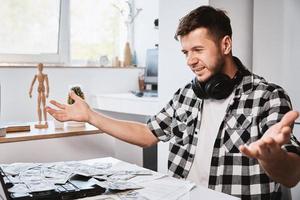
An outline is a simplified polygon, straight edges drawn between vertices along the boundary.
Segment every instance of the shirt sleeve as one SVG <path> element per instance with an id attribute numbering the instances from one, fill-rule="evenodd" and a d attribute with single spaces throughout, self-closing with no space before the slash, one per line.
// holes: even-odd
<path id="1" fill-rule="evenodd" d="M 173 136 L 172 132 L 171 131 L 171 127 L 172 119 L 174 115 L 175 110 L 174 108 L 174 104 L 180 91 L 179 89 L 174 95 L 172 100 L 170 100 L 167 104 L 160 112 L 153 116 L 147 121 L 147 125 L 151 131 L 160 141 L 164 141 L 165 142 L 170 140 Z"/>
<path id="2" fill-rule="evenodd" d="M 276 123 L 278 123 L 286 113 L 292 109 L 292 107 L 289 96 L 286 93 L 283 89 L 277 86 L 277 88 L 271 92 L 269 94 L 267 98 L 268 99 L 264 105 L 264 111 L 262 115 L 263 117 L 261 121 L 261 126 L 260 124 L 262 134 L 264 134 L 270 127 Z M 285 144 L 281 147 L 288 152 L 297 153 L 300 157 L 300 144 L 296 137 L 292 134 L 291 137 L 290 143 L 286 144 Z"/>
<path id="3" fill-rule="evenodd" d="M 284 90 L 280 87 L 272 84 L 272 85 L 265 89 L 267 90 L 267 91 L 263 97 L 264 104 L 263 105 L 263 111 L 261 114 L 260 126 L 262 135 L 272 126 L 280 121 L 284 115 L 292 109 L 291 103 L 289 97 Z"/>

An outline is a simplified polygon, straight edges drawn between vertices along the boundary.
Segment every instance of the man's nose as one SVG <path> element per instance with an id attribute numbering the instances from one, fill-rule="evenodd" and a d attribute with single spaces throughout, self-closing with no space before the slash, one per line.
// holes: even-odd
<path id="1" fill-rule="evenodd" d="M 192 66 L 198 63 L 198 58 L 195 57 L 191 55 L 192 56 L 188 56 L 187 60 L 187 64 L 190 66 Z"/>

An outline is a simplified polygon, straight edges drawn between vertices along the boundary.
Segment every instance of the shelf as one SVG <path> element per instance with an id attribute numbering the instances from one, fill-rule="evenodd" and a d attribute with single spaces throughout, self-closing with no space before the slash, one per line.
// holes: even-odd
<path id="1" fill-rule="evenodd" d="M 48 123 L 49 127 L 45 129 L 35 129 L 34 126 L 35 123 L 32 122 L 28 123 L 31 127 L 31 129 L 32 130 L 23 132 L 7 133 L 5 137 L 0 137 L 0 143 L 7 143 L 14 142 L 29 141 L 34 140 L 49 139 L 65 137 L 76 136 L 95 134 L 98 134 L 103 132 L 101 131 L 95 127 L 87 123 L 82 127 L 70 127 L 65 124 L 65 126 L 61 129 L 55 129 L 54 126 L 53 121 L 48 121 Z"/>

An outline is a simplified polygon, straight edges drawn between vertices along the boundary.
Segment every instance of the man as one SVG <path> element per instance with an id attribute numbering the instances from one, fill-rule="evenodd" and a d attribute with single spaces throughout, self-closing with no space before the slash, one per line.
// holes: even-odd
<path id="1" fill-rule="evenodd" d="M 156 115 L 151 118 L 146 125 L 134 122 L 116 120 L 95 112 L 82 100 L 73 93 L 69 94 L 75 101 L 74 105 L 70 106 L 51 101 L 59 110 L 48 107 L 48 112 L 55 118 L 62 121 L 72 120 L 85 121 L 113 136 L 124 141 L 144 147 L 152 146 L 159 141 L 167 141 L 171 140 L 168 164 L 169 171 L 172 176 L 192 180 L 201 185 L 245 199 L 270 199 L 280 198 L 280 183 L 289 187 L 296 185 L 300 179 L 300 167 L 299 142 L 291 134 L 291 127 L 298 116 L 297 112 L 291 111 L 291 104 L 288 97 L 282 88 L 268 83 L 262 78 L 249 72 L 236 57 L 232 57 L 232 45 L 230 20 L 224 12 L 208 6 L 202 6 L 192 11 L 181 20 L 175 37 L 180 39 L 182 50 L 186 57 L 188 65 L 197 77 L 193 81 L 177 91 L 167 105 Z"/>

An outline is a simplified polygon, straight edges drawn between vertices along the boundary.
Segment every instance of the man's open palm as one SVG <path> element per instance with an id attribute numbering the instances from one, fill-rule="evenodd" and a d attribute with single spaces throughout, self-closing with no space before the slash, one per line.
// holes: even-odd
<path id="1" fill-rule="evenodd" d="M 55 105 L 55 106 L 60 109 L 55 109 L 48 106 L 46 108 L 48 113 L 53 116 L 56 120 L 61 121 L 80 121 L 87 122 L 89 117 L 89 111 L 90 109 L 87 103 L 73 92 L 70 92 L 70 97 L 75 101 L 74 104 L 70 105 L 65 105 L 53 100 L 50 101 L 51 104 Z"/>
<path id="2" fill-rule="evenodd" d="M 281 151 L 281 146 L 284 144 L 289 143 L 291 131 L 291 126 L 292 126 L 299 115 L 299 113 L 295 111 L 291 111 L 287 113 L 286 113 L 279 123 L 277 123 L 268 129 L 266 133 L 264 134 L 262 138 L 250 144 L 249 146 L 241 145 L 239 149 L 244 154 L 250 157 L 259 159 L 264 160 L 272 159 L 274 155 L 275 156 L 279 154 L 284 153 L 282 149 Z"/>

